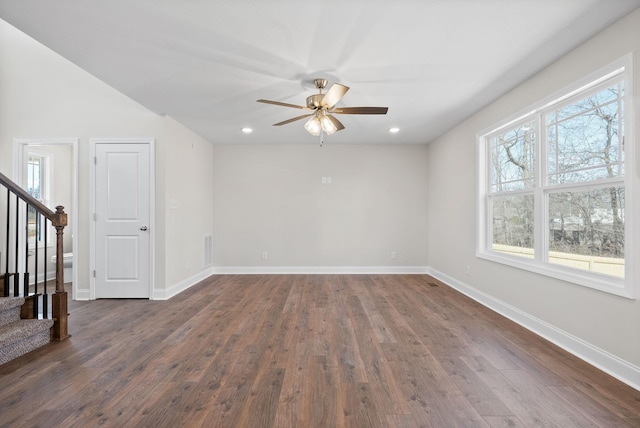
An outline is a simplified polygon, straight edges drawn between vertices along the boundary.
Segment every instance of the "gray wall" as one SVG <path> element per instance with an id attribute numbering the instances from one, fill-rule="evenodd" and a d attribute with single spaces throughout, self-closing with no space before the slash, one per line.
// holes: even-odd
<path id="1" fill-rule="evenodd" d="M 429 265 L 434 271 L 469 287 L 490 300 L 496 300 L 527 316 L 533 317 L 554 329 L 573 335 L 576 343 L 583 342 L 593 348 L 635 365 L 635 377 L 640 373 L 640 301 L 615 296 L 551 278 L 476 258 L 476 134 L 490 126 L 631 52 L 636 52 L 634 73 L 636 85 L 640 82 L 640 68 L 637 55 L 640 48 L 640 11 L 639 9 L 526 82 L 514 89 L 450 131 L 429 146 L 428 177 L 429 208 L 428 213 L 429 230 L 428 251 Z M 634 220 L 638 220 L 640 196 L 637 171 L 634 177 L 635 190 L 632 195 L 636 208 Z M 640 108 L 637 85 L 634 92 L 635 107 L 635 124 L 639 123 Z M 638 267 L 638 237 L 636 224 L 634 263 Z M 638 147 L 637 133 L 635 139 L 626 141 Z M 470 266 L 469 276 L 466 272 L 466 266 Z M 640 386 L 640 377 L 634 381 Z"/>
<path id="2" fill-rule="evenodd" d="M 321 271 L 318 267 L 327 267 L 326 271 L 336 271 L 335 267 L 379 268 L 383 271 L 404 270 L 408 267 L 426 267 L 427 215 L 427 149 L 426 145 L 404 146 L 366 145 L 349 146 L 325 144 L 322 148 L 314 142 L 307 145 L 239 145 L 216 145 L 214 149 L 214 198 L 215 262 L 217 268 L 238 267 L 261 270 L 280 267 Z M 331 184 L 322 184 L 322 177 L 331 177 Z M 268 259 L 262 260 L 262 251 L 267 251 Z M 391 259 L 391 252 L 396 252 L 396 259 Z"/>

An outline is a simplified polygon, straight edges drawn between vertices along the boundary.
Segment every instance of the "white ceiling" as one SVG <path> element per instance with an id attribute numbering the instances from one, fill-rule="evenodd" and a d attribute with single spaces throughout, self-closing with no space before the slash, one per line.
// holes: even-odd
<path id="1" fill-rule="evenodd" d="M 0 17 L 154 112 L 167 114 L 213 143 L 312 143 L 318 141 L 303 129 L 304 120 L 276 128 L 270 125 L 304 113 L 299 110 L 257 103 L 256 99 L 262 98 L 303 105 L 307 96 L 316 92 L 311 80 L 320 77 L 352 87 L 337 106 L 389 106 L 387 116 L 339 115 L 346 129 L 326 138 L 325 143 L 428 143 L 442 133 L 640 5 L 640 0 L 295 0 L 120 0 L 98 1 L 76 0 L 0 0 Z M 394 125 L 402 130 L 394 136 L 386 131 Z M 240 131 L 245 125 L 255 129 L 249 136 Z"/>

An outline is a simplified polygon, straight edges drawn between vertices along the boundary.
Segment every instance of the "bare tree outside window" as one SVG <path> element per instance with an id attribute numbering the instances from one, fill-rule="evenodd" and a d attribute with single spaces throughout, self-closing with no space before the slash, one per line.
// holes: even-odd
<path id="1" fill-rule="evenodd" d="M 596 183 L 601 180 L 620 178 L 624 174 L 623 119 L 623 102 L 624 88 L 623 83 L 617 83 L 580 100 L 558 109 L 546 115 L 547 131 L 547 150 L 548 180 L 550 185 L 561 185 L 567 183 Z M 594 184 L 597 188 L 549 194 L 549 251 L 624 259 L 624 186 L 605 186 Z"/>
<path id="2" fill-rule="evenodd" d="M 490 191 L 488 197 L 492 231 L 492 250 L 533 259 L 535 238 L 543 235 L 535 230 L 535 214 L 544 211 L 536 211 L 535 186 L 542 186 L 546 200 L 536 202 L 547 207 L 547 245 L 548 262 L 572 266 L 581 269 L 593 270 L 593 264 L 584 257 L 602 257 L 620 259 L 624 263 L 624 187 L 623 106 L 624 86 L 621 81 L 593 90 L 586 96 L 569 101 L 528 118 L 490 138 Z M 536 158 L 538 147 L 542 147 L 543 165 Z M 543 129 L 540 133 L 536 128 L 539 119 Z M 623 275 L 623 269 L 617 269 L 613 275 Z M 542 170 L 547 174 L 539 178 Z"/>
<path id="3" fill-rule="evenodd" d="M 531 249 L 528 253 L 517 252 L 513 254 L 524 256 L 533 256 L 534 234 L 534 203 L 532 191 L 534 186 L 535 172 L 536 127 L 533 121 L 510 129 L 492 140 L 492 172 L 491 187 L 496 196 L 491 198 L 493 225 L 493 248 L 497 250 L 501 246 L 508 246 Z"/>

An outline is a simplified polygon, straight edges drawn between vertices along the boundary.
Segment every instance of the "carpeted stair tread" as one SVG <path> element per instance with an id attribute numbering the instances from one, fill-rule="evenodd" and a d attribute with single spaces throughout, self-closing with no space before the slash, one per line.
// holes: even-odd
<path id="1" fill-rule="evenodd" d="M 0 297 L 0 311 L 7 310 L 12 308 L 21 306 L 25 301 L 26 300 L 22 297 Z"/>
<path id="2" fill-rule="evenodd" d="M 53 320 L 47 319 L 22 319 L 20 320 L 0 327 L 0 364 L 3 364 L 40 347 L 45 345 L 50 342 L 50 329 L 53 325 Z"/>
<path id="3" fill-rule="evenodd" d="M 53 320 L 47 319 L 23 319 L 0 327 L 0 346 L 6 343 L 9 343 L 18 339 L 30 336 L 43 330 L 49 330 L 53 325 Z"/>
<path id="4" fill-rule="evenodd" d="M 18 321 L 20 318 L 20 313 L 21 305 L 25 302 L 24 298 L 20 297 L 2 297 L 0 300 L 0 326 L 6 325 Z"/>

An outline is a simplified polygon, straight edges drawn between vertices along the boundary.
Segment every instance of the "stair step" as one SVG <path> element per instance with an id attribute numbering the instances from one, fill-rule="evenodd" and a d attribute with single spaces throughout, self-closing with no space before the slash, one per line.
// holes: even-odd
<path id="1" fill-rule="evenodd" d="M 0 300 L 0 311 L 6 310 L 9 309 L 20 306 L 24 303 L 24 298 L 22 297 L 1 297 Z"/>
<path id="2" fill-rule="evenodd" d="M 47 319 L 42 320 L 34 319 L 24 319 L 0 326 L 0 365 L 5 363 L 34 350 L 50 342 L 50 329 L 53 325 L 53 320 Z"/>
<path id="3" fill-rule="evenodd" d="M 20 320 L 20 315 L 21 307 L 24 303 L 25 299 L 21 297 L 2 297 L 0 300 L 0 327 L 14 322 Z"/>

